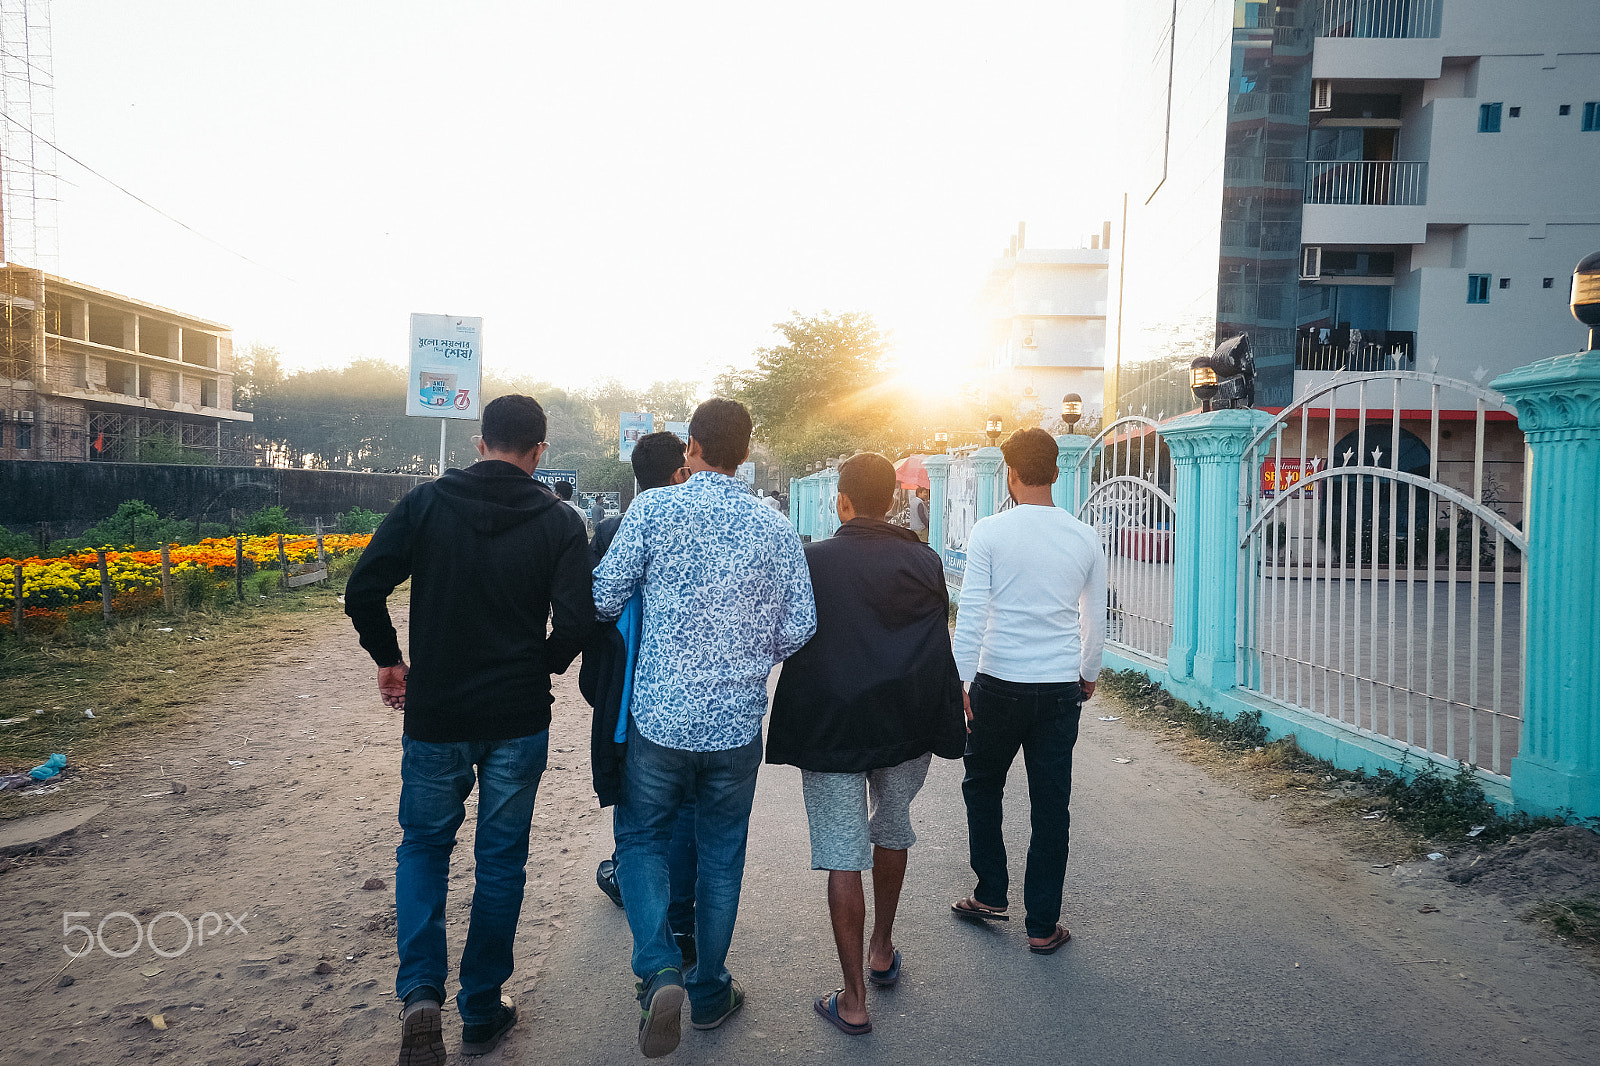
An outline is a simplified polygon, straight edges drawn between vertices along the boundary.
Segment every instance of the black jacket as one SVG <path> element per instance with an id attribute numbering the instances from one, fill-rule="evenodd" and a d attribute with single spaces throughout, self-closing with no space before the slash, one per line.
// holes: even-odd
<path id="1" fill-rule="evenodd" d="M 455 471 L 409 492 L 381 524 L 348 580 L 345 608 L 365 648 L 380 667 L 397 664 L 402 656 L 385 601 L 398 585 L 410 576 L 410 671 L 407 682 L 404 732 L 417 741 L 442 742 L 509 739 L 543 732 L 551 721 L 550 674 L 564 672 L 594 627 L 590 564 L 582 518 L 554 494 L 511 463 L 489 460 Z M 553 630 L 547 639 L 545 627 L 553 609 Z"/>
<path id="2" fill-rule="evenodd" d="M 591 725 L 591 775 L 598 802 L 602 808 L 618 803 L 627 744 L 614 741 L 628 668 L 626 643 L 615 624 L 603 620 L 598 622 L 585 647 L 579 675 L 580 692 L 593 709 Z M 598 566 L 620 525 L 621 517 L 617 516 L 597 524 L 590 548 L 592 565 Z"/>
<path id="3" fill-rule="evenodd" d="M 950 759 L 962 757 L 966 736 L 960 683 L 948 633 L 948 595 L 940 557 L 906 528 L 860 517 L 843 525 L 833 537 L 805 546 L 817 610 L 817 635 L 784 664 L 774 698 L 765 760 L 822 772 L 857 772 L 892 766 L 928 752 Z"/>

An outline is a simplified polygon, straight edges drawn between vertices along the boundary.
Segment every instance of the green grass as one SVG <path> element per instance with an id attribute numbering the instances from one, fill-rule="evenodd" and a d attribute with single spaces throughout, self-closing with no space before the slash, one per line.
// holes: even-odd
<path id="1" fill-rule="evenodd" d="M 1544 925 L 1550 932 L 1571 940 L 1594 946 L 1600 946 L 1600 896 L 1578 899 L 1542 901 L 1522 915 L 1523 919 Z"/>
<path id="2" fill-rule="evenodd" d="M 348 565 L 328 582 L 280 592 L 274 572 L 256 593 L 252 578 L 247 578 L 245 603 L 234 604 L 232 584 L 203 591 L 196 606 L 181 606 L 171 612 L 155 611 L 107 626 L 97 618 L 76 622 L 53 636 L 0 637 L 0 720 L 21 717 L 23 722 L 0 727 L 0 773 L 26 770 L 56 752 L 68 754 L 69 762 L 158 728 L 216 691 L 219 686 L 257 673 L 281 653 L 304 646 L 309 621 L 332 620 L 343 613 L 337 597 L 348 574 Z"/>
<path id="3" fill-rule="evenodd" d="M 1267 744 L 1268 732 L 1258 711 L 1247 712 L 1233 719 L 1204 707 L 1195 707 L 1173 696 L 1158 684 L 1138 671 L 1103 671 L 1097 686 L 1120 700 L 1134 717 L 1150 720 L 1164 720 L 1185 729 L 1195 736 L 1234 750 L 1253 750 Z"/>

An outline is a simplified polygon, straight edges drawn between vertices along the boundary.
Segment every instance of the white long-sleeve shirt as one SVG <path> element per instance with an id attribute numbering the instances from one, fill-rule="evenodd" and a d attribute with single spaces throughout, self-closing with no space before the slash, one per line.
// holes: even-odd
<path id="1" fill-rule="evenodd" d="M 1056 506 L 1020 505 L 976 522 L 969 538 L 953 649 L 962 681 L 970 681 L 979 673 L 1015 683 L 1054 683 L 1097 679 L 1101 668 L 1107 609 L 1107 569 L 1099 538 L 1094 529 Z"/>

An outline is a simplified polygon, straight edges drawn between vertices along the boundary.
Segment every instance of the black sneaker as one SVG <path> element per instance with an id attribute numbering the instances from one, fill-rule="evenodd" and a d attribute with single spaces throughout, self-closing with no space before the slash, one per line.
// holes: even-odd
<path id="1" fill-rule="evenodd" d="M 691 1009 L 691 1023 L 696 1030 L 708 1030 L 717 1028 L 735 1013 L 741 1009 L 745 1001 L 745 992 L 737 979 L 731 979 L 729 992 L 727 999 L 716 1007 L 703 1013 L 697 1010 Z"/>
<path id="2" fill-rule="evenodd" d="M 697 953 L 695 937 L 693 933 L 678 933 L 673 935 L 675 942 L 681 953 L 683 966 L 685 972 L 697 962 Z"/>
<path id="3" fill-rule="evenodd" d="M 511 997 L 503 995 L 495 1017 L 487 1022 L 464 1025 L 461 1052 L 465 1056 L 480 1056 L 490 1053 L 517 1022 L 517 1010 Z"/>
<path id="4" fill-rule="evenodd" d="M 668 968 L 657 972 L 647 987 L 642 981 L 637 985 L 641 1007 L 641 1015 L 638 1034 L 638 1045 L 643 1055 L 648 1058 L 662 1057 L 676 1049 L 681 1039 L 681 1016 L 685 993 L 680 970 Z"/>
<path id="5" fill-rule="evenodd" d="M 446 1052 L 442 1036 L 441 1009 L 441 994 L 432 988 L 422 988 L 408 994 L 400 1016 L 402 1023 L 402 1037 L 397 1066 L 445 1066 Z"/>
<path id="6" fill-rule="evenodd" d="M 600 862 L 597 869 L 596 877 L 597 885 L 617 907 L 622 908 L 624 904 L 622 894 L 616 878 L 616 861 L 612 859 L 607 859 Z"/>

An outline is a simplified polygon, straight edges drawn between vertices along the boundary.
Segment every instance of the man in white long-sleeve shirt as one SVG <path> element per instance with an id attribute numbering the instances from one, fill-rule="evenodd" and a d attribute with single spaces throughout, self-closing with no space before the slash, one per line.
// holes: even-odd
<path id="1" fill-rule="evenodd" d="M 1028 774 L 1032 829 L 1023 890 L 1029 948 L 1036 954 L 1054 954 L 1071 936 L 1059 922 L 1068 849 L 1072 751 L 1078 734 L 1082 702 L 1092 696 L 1101 665 L 1107 602 L 1107 564 L 1094 529 L 1053 504 L 1050 489 L 1058 474 L 1056 442 L 1044 430 L 1033 428 L 1016 432 L 1003 444 L 1009 492 L 1018 506 L 975 523 L 969 541 L 953 648 L 961 679 L 970 684 L 966 697 L 968 729 L 963 790 L 968 815 L 970 862 L 978 881 L 972 895 L 951 905 L 959 916 L 1007 921 L 1009 879 L 1002 829 L 1002 796 L 1007 774 L 1020 747 Z"/>

